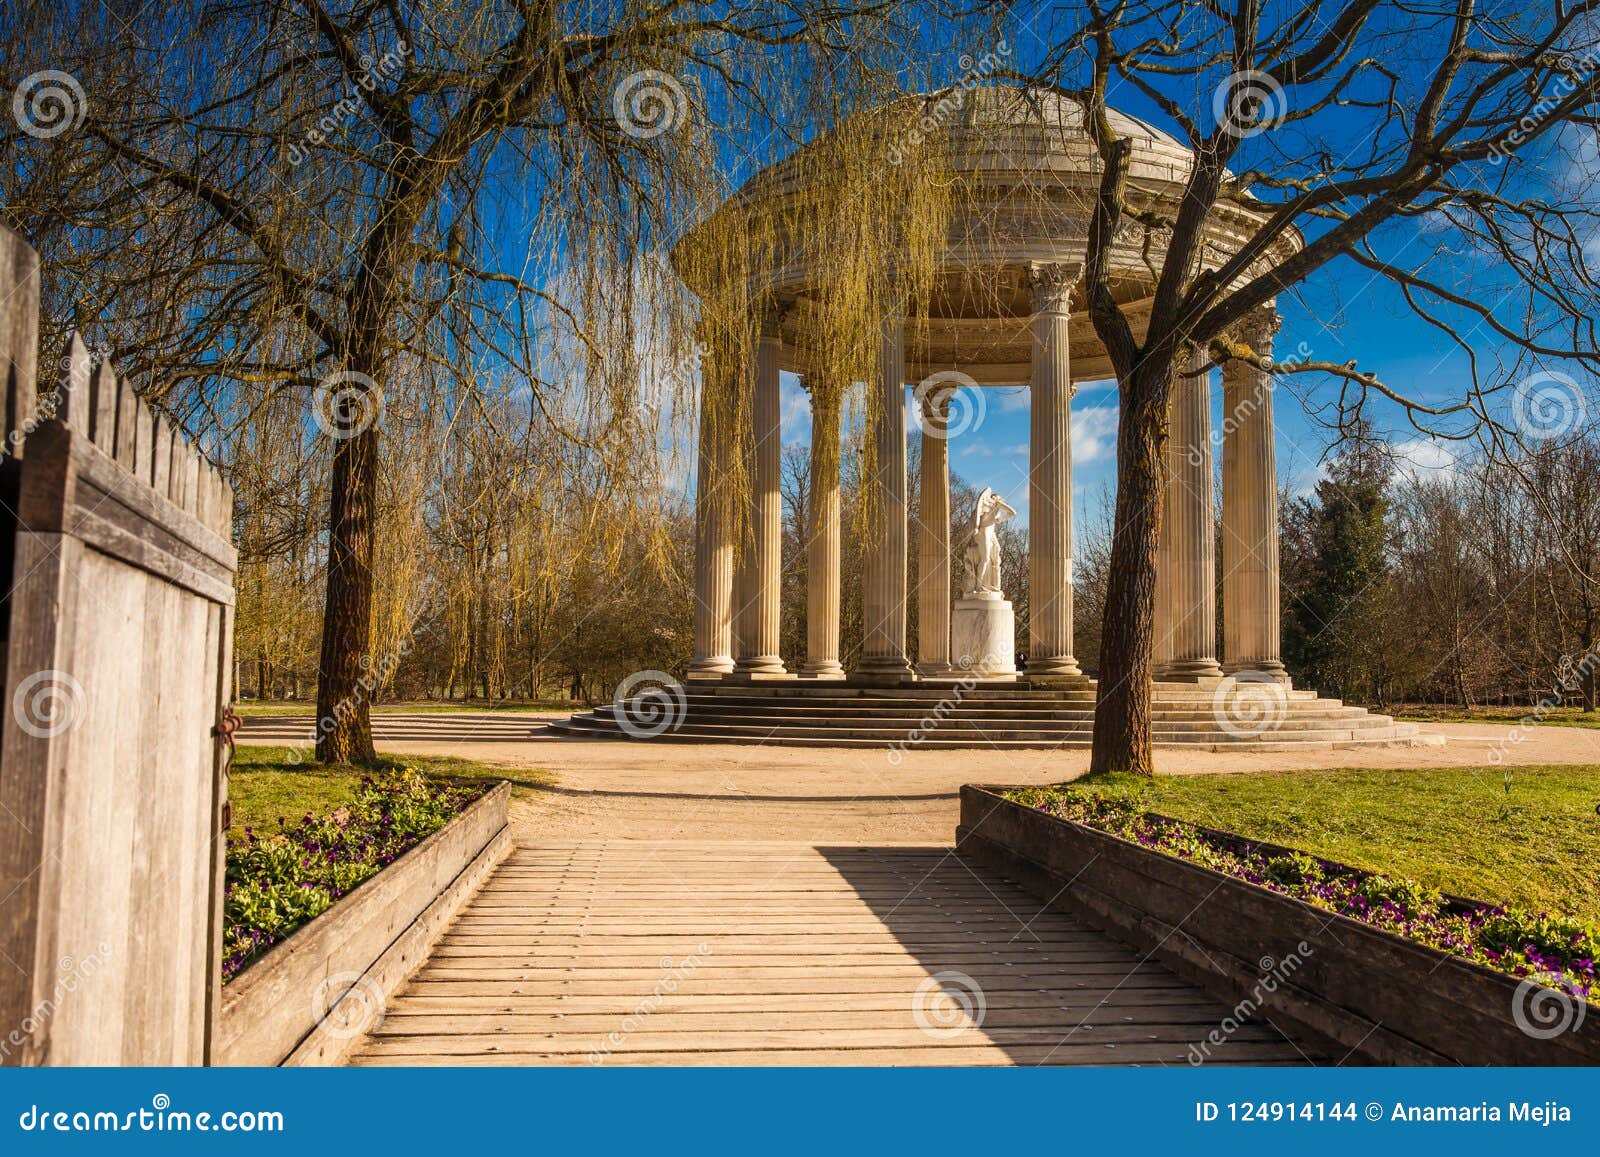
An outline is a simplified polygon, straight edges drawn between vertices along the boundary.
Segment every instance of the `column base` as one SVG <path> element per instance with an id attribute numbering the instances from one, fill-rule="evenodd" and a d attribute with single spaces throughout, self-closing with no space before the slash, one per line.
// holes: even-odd
<path id="1" fill-rule="evenodd" d="M 1264 681 L 1268 679 L 1288 685 L 1292 682 L 1282 662 L 1275 659 L 1256 661 L 1246 661 L 1224 664 L 1223 671 L 1227 676 L 1237 676 L 1243 674 L 1252 674 L 1255 679 Z"/>
<path id="2" fill-rule="evenodd" d="M 798 677 L 804 679 L 844 679 L 846 675 L 841 663 L 836 659 L 824 659 L 820 660 L 806 660 L 802 665 L 798 673 Z"/>
<path id="3" fill-rule="evenodd" d="M 1032 688 L 1043 690 L 1092 690 L 1096 685 L 1094 680 L 1081 672 L 1070 675 L 1040 675 L 1025 669 L 1019 680 Z"/>
<path id="4" fill-rule="evenodd" d="M 917 676 L 910 664 L 902 657 L 879 656 L 875 657 L 864 657 L 850 675 L 850 679 L 865 686 L 897 686 L 916 682 Z"/>
<path id="5" fill-rule="evenodd" d="M 764 676 L 783 676 L 788 674 L 781 658 L 775 655 L 763 655 L 741 658 L 736 661 L 733 672 L 737 675 Z"/>
<path id="6" fill-rule="evenodd" d="M 1036 660 L 1030 657 L 1023 667 L 1023 675 L 1030 680 L 1039 679 L 1082 679 L 1083 673 L 1073 656 L 1065 656 Z"/>
<path id="7" fill-rule="evenodd" d="M 734 671 L 736 665 L 730 656 L 715 656 L 693 660 L 687 671 L 686 678 L 692 681 L 719 681 Z"/>
<path id="8" fill-rule="evenodd" d="M 928 662 L 920 662 L 915 665 L 915 672 L 919 678 L 928 679 L 948 678 L 955 673 L 955 669 L 948 661 L 932 661 Z"/>
<path id="9" fill-rule="evenodd" d="M 1158 681 L 1173 682 L 1208 683 L 1220 681 L 1224 676 L 1224 672 L 1215 659 L 1208 658 L 1171 662 L 1157 667 L 1154 678 Z"/>

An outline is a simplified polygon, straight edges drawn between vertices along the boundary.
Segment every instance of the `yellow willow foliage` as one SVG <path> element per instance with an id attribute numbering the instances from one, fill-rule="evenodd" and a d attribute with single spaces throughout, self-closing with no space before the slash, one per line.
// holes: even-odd
<path id="1" fill-rule="evenodd" d="M 740 446 L 719 482 L 721 492 L 743 493 L 750 469 L 752 388 L 760 330 L 777 309 L 787 311 L 786 330 L 810 388 L 836 406 L 864 398 L 864 412 L 856 417 L 869 428 L 881 418 L 883 390 L 852 391 L 852 383 L 879 380 L 885 321 L 904 318 L 908 348 L 920 341 L 951 226 L 956 185 L 947 165 L 943 135 L 915 133 L 923 102 L 914 97 L 846 117 L 784 160 L 764 170 L 685 239 L 674 256 L 677 269 L 699 299 L 697 336 L 702 349 L 702 408 L 708 442 Z M 873 438 L 849 439 L 863 477 L 876 468 Z M 735 510 L 738 533 L 744 535 L 744 511 Z M 833 454 L 835 448 L 812 446 L 812 453 Z"/>

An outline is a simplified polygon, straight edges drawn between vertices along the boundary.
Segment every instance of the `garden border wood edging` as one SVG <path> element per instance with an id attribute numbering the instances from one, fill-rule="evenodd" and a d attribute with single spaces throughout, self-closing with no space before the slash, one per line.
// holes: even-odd
<path id="1" fill-rule="evenodd" d="M 1600 1016 L 1586 1015 L 1582 1002 L 1568 1003 L 1565 1030 L 1539 1037 L 1521 1029 L 1515 1011 L 1536 1029 L 1545 1023 L 1529 1010 L 1529 999 L 1572 1002 L 1572 998 L 1274 891 L 1013 802 L 999 794 L 1012 788 L 964 785 L 956 850 L 1003 870 L 1049 906 L 1079 916 L 1160 959 L 1162 963 L 1228 1002 L 1254 1000 L 1266 1012 L 1332 1047 L 1332 1054 L 1373 1063 L 1492 1065 L 1592 1065 L 1600 1063 Z M 1297 966 L 1263 992 L 1263 976 L 1277 973 L 1292 952 Z"/>
<path id="2" fill-rule="evenodd" d="M 458 909 L 511 848 L 507 823 L 510 784 L 500 780 L 456 817 L 260 957 L 223 989 L 214 1064 L 235 1066 L 322 1065 L 337 1063 L 363 1034 L 319 1025 L 314 1006 L 321 988 L 324 1002 L 334 1005 L 345 999 L 371 1001 L 386 998 L 415 970 Z"/>

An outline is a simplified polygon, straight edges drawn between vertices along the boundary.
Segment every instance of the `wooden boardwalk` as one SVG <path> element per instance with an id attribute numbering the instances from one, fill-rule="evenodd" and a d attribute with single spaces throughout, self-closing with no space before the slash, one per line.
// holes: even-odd
<path id="1" fill-rule="evenodd" d="M 1215 1029 L 1229 1012 L 1222 1004 L 1105 936 L 1051 911 L 994 873 L 934 846 L 816 847 L 804 844 L 581 840 L 517 848 L 460 914 L 418 973 L 389 1003 L 386 1017 L 352 1055 L 355 1064 L 731 1064 L 1188 1064 L 1189 1047 Z M 1251 1023 L 1234 1032 L 1208 1063 L 1307 1063 L 1312 1058 L 1267 1023 Z"/>

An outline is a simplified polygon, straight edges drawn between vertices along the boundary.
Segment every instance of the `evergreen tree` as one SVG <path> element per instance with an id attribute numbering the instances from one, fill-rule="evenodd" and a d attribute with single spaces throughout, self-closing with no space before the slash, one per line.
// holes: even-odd
<path id="1" fill-rule="evenodd" d="M 1312 498 L 1297 500 L 1285 514 L 1284 657 L 1295 683 L 1343 698 L 1384 702 L 1388 689 L 1386 649 L 1390 575 L 1387 541 L 1388 490 L 1393 468 L 1383 445 L 1363 426 L 1341 447 Z"/>

